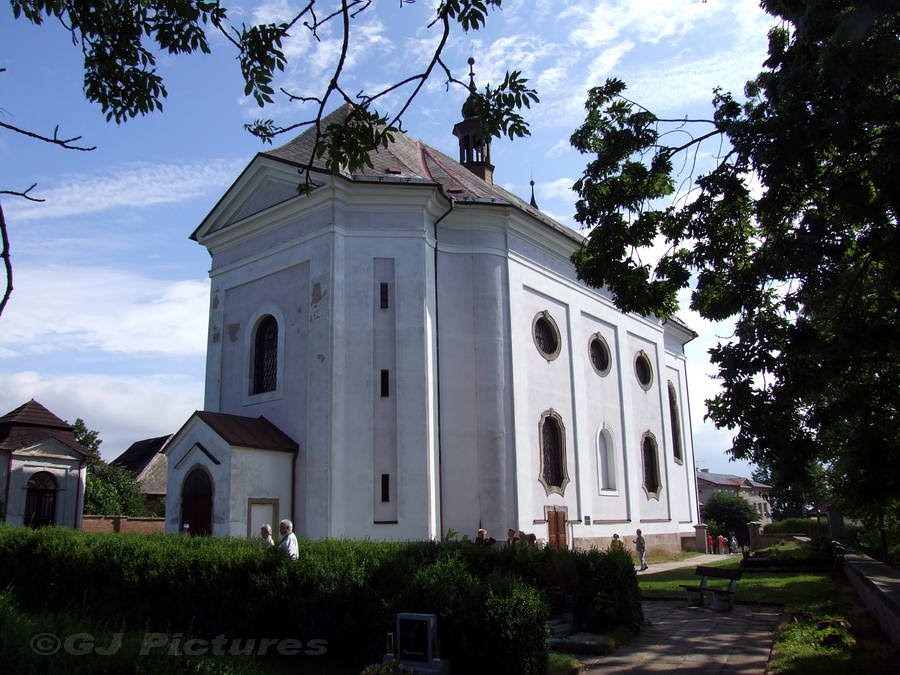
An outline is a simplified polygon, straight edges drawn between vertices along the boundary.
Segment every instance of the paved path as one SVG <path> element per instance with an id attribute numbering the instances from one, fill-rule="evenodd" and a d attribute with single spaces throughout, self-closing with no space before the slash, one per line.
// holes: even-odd
<path id="1" fill-rule="evenodd" d="M 765 672 L 781 610 L 774 607 L 735 605 L 731 612 L 715 612 L 706 608 L 687 607 L 685 601 L 646 601 L 642 603 L 647 624 L 636 637 L 608 656 L 585 660 L 585 673 L 661 673 L 675 671 L 682 673 L 733 673 L 760 674 Z"/>
<path id="2" fill-rule="evenodd" d="M 644 600 L 642 604 L 647 623 L 638 636 L 622 646 L 612 655 L 584 660 L 586 673 L 660 673 L 674 671 L 681 673 L 733 673 L 760 674 L 765 672 L 781 612 L 780 608 L 737 605 L 729 612 L 715 612 L 707 608 L 687 607 L 685 601 Z M 723 560 L 730 556 L 714 554 L 704 554 L 679 561 L 653 564 L 645 571 L 636 571 L 639 576 L 681 568 L 693 567 Z"/>
<path id="3" fill-rule="evenodd" d="M 693 556 L 679 561 L 651 564 L 647 570 L 639 572 L 639 568 L 636 568 L 638 576 L 657 573 L 674 569 L 689 567 L 694 567 L 698 565 L 704 565 L 729 559 L 736 559 L 740 557 L 739 555 L 702 554 L 697 556 Z"/>

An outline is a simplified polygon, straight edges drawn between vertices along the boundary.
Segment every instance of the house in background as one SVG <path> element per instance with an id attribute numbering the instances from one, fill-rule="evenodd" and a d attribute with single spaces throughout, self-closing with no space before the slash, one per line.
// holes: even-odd
<path id="1" fill-rule="evenodd" d="M 86 462 L 95 455 L 76 442 L 72 427 L 33 399 L 0 418 L 0 488 L 3 500 L 3 520 L 12 525 L 25 525 L 36 527 L 46 525 L 61 525 L 76 528 L 81 527 L 86 479 Z"/>
<path id="2" fill-rule="evenodd" d="M 109 464 L 123 467 L 131 473 L 139 485 L 145 501 L 145 511 L 148 516 L 164 516 L 166 491 L 167 487 L 167 457 L 163 449 L 172 435 L 164 436 L 137 441 Z"/>
<path id="3" fill-rule="evenodd" d="M 708 469 L 699 469 L 696 474 L 697 480 L 697 487 L 701 512 L 705 503 L 714 493 L 721 492 L 741 496 L 753 506 L 759 514 L 759 521 L 765 524 L 772 522 L 769 498 L 772 487 L 745 477 L 726 474 L 711 473 Z"/>

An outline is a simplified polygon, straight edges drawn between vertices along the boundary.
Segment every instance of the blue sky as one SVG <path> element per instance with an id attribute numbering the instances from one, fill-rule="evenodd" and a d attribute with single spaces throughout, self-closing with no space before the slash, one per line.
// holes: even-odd
<path id="1" fill-rule="evenodd" d="M 212 35 L 213 55 L 160 56 L 158 63 L 169 93 L 163 112 L 116 125 L 83 98 L 81 54 L 64 29 L 50 21 L 39 27 L 13 18 L 7 2 L 0 8 L 0 120 L 48 135 L 58 123 L 61 136 L 82 135 L 81 143 L 98 147 L 94 152 L 65 151 L 0 129 L 0 189 L 22 190 L 37 182 L 33 194 L 47 199 L 42 205 L 4 196 L 2 200 L 13 248 L 15 291 L 0 321 L 0 415 L 33 397 L 67 420 L 81 417 L 104 438 L 103 456 L 111 460 L 135 440 L 174 432 L 203 401 L 209 256 L 188 237 L 255 153 L 266 149 L 241 126 L 261 116 L 286 124 L 309 118 L 309 112 L 282 99 L 262 110 L 242 95 L 242 82 L 234 51 L 220 36 Z M 714 86 L 737 92 L 760 70 L 771 20 L 750 0 L 669 0 L 610 2 L 583 0 L 504 0 L 502 11 L 490 15 L 485 31 L 453 34 L 443 57 L 462 80 L 468 56 L 474 56 L 477 83 L 499 83 L 506 69 L 522 69 L 542 99 L 527 115 L 533 135 L 516 141 L 494 141 L 495 181 L 527 199 L 532 175 L 540 208 L 561 222 L 576 228 L 572 187 L 588 160 L 569 148 L 568 138 L 582 120 L 587 89 L 614 75 L 629 84 L 629 96 L 662 116 L 708 116 Z M 372 90 L 421 70 L 435 44 L 438 30 L 426 28 L 436 2 L 377 0 L 355 19 L 345 79 L 348 91 Z M 717 391 L 705 351 L 731 332 L 727 325 L 713 325 L 688 311 L 685 293 L 681 315 L 701 336 L 687 347 L 696 464 L 724 472 L 747 473 L 746 464 L 729 462 L 724 452 L 732 435 L 704 422 L 704 399 Z M 450 132 L 466 94 L 435 76 L 403 119 L 406 132 L 454 156 L 456 143 Z M 301 27 L 285 45 L 290 63 L 278 84 L 298 94 L 320 93 L 338 54 L 337 32 L 326 28 L 317 44 Z M 296 6 L 286 0 L 228 6 L 235 23 L 281 20 Z"/>

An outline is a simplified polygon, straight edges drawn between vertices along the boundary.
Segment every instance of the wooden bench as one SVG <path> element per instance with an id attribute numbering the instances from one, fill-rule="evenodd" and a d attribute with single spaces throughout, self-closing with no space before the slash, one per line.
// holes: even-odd
<path id="1" fill-rule="evenodd" d="M 696 575 L 701 577 L 700 584 L 695 586 L 689 585 L 680 585 L 686 590 L 688 606 L 708 606 L 716 610 L 731 610 L 738 580 L 742 577 L 742 571 L 738 569 L 698 566 L 695 571 Z M 709 586 L 709 579 L 729 579 L 727 588 Z"/>

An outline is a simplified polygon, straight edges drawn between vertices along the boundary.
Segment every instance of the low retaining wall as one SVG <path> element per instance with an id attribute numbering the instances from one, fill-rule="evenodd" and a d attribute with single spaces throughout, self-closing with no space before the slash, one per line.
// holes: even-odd
<path id="1" fill-rule="evenodd" d="M 882 629 L 895 645 L 900 646 L 900 573 L 884 564 L 861 554 L 849 554 L 844 557 L 846 576 L 857 592 L 867 609 L 878 621 Z"/>
<path id="2" fill-rule="evenodd" d="M 683 550 L 694 550 L 683 548 L 684 540 L 688 538 L 681 533 L 649 534 L 644 533 L 648 554 L 655 553 L 663 553 L 672 554 L 679 553 Z M 613 537 L 575 537 L 573 546 L 578 550 L 586 550 L 594 548 L 606 551 L 609 547 Z M 620 537 L 626 549 L 634 551 L 634 531 L 624 531 L 619 533 Z M 693 540 L 693 535 L 689 539 Z"/>
<path id="3" fill-rule="evenodd" d="M 86 532 L 97 533 L 122 532 L 131 532 L 148 534 L 155 533 L 164 533 L 165 518 L 133 518 L 120 516 L 84 515 L 82 521 L 82 530 Z"/>

